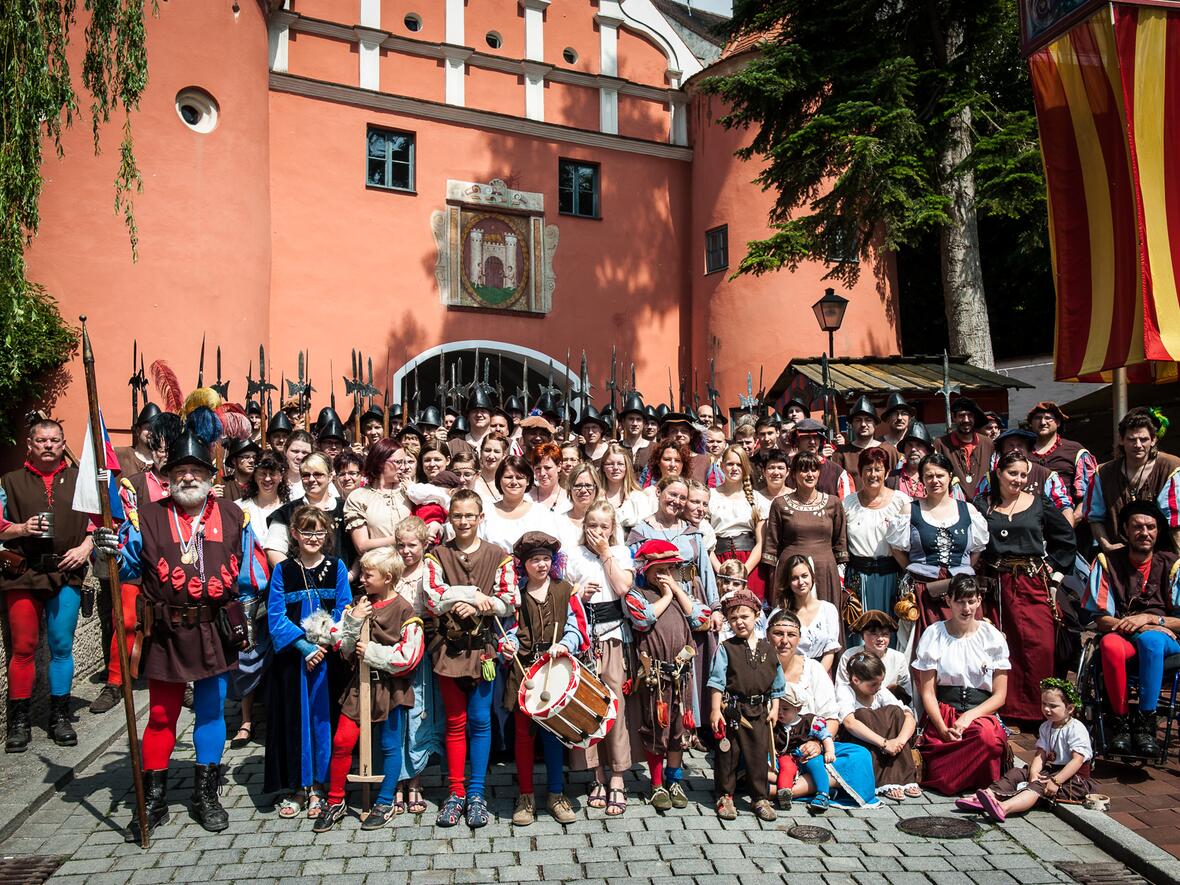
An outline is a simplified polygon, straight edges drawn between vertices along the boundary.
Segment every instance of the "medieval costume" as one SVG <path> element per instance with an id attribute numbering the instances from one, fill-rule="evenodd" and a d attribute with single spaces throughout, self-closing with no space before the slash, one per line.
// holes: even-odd
<path id="1" fill-rule="evenodd" d="M 757 492 L 752 503 L 743 495 L 725 495 L 714 489 L 710 489 L 709 520 L 716 534 L 716 555 L 719 562 L 736 559 L 745 564 L 757 544 L 761 511 L 771 504 Z M 760 600 L 766 600 L 767 592 L 762 568 L 753 568 L 747 575 L 747 587 Z"/>
<path id="2" fill-rule="evenodd" d="M 984 423 L 984 413 L 971 399 L 961 398 L 950 405 L 951 412 L 968 411 L 974 414 L 974 428 L 968 438 L 963 439 L 955 429 L 935 441 L 935 450 L 944 453 L 953 464 L 953 473 L 967 500 L 972 500 L 977 493 L 977 485 L 991 467 L 995 449 L 993 441 L 979 430 Z"/>
<path id="3" fill-rule="evenodd" d="M 1061 783 L 1051 800 L 1054 804 L 1059 801 L 1082 803 L 1089 794 L 1096 792 L 1098 788 L 1091 776 L 1092 745 L 1086 725 L 1077 717 L 1071 717 L 1059 727 L 1046 720 L 1040 726 L 1035 748 L 1044 758 L 1041 772 L 1051 778 L 1069 763 L 1075 753 L 1081 755 L 1085 761 L 1077 772 Z M 1027 781 L 1028 769 L 1013 767 L 989 788 L 1000 799 L 1013 797 L 1023 790 L 1029 790 L 1046 799 L 1044 781 Z"/>
<path id="4" fill-rule="evenodd" d="M 1133 475 L 1128 477 L 1125 458 L 1118 457 L 1101 465 L 1089 486 L 1083 505 L 1083 510 L 1088 521 L 1103 525 L 1110 541 L 1114 543 L 1122 541 L 1120 514 L 1122 509 L 1133 501 L 1155 501 L 1165 517 L 1168 530 L 1175 532 L 1180 526 L 1180 458 L 1158 451 Z"/>
<path id="5" fill-rule="evenodd" d="M 303 621 L 317 611 L 327 612 L 335 621 L 351 600 L 347 569 L 340 558 L 325 555 L 315 568 L 307 567 L 295 556 L 281 562 L 272 573 L 267 596 L 268 626 L 274 653 L 270 670 L 263 791 L 267 793 L 294 793 L 326 783 L 332 750 L 329 668 L 336 659 L 327 657 L 309 673 L 304 660 L 320 648 L 304 634 Z"/>
<path id="6" fill-rule="evenodd" d="M 801 504 L 792 494 L 779 496 L 772 502 L 765 532 L 762 562 L 775 570 L 771 595 L 777 600 L 786 590 L 788 576 L 782 573 L 782 563 L 790 556 L 796 554 L 810 557 L 813 564 L 816 592 L 820 599 L 840 608 L 843 604 L 843 584 L 837 565 L 848 562 L 845 513 L 838 497 L 818 491 L 813 503 Z"/>
<path id="7" fill-rule="evenodd" d="M 1082 503 L 1089 485 L 1098 469 L 1096 458 L 1078 442 L 1067 439 L 1058 432 L 1043 440 L 1039 439 L 1030 453 L 1031 462 L 1044 466 L 1058 475 L 1067 487 L 1075 509 Z M 1054 415 L 1059 427 L 1068 419 L 1056 403 L 1043 401 L 1035 405 L 1028 413 L 1028 420 L 1031 426 L 1035 415 L 1042 412 Z"/>
<path id="8" fill-rule="evenodd" d="M 884 685 L 866 703 L 860 699 L 849 683 L 837 686 L 836 693 L 839 721 L 843 723 L 850 716 L 884 738 L 889 739 L 899 736 L 907 717 L 914 714 Z M 849 731 L 842 740 L 864 746 L 872 755 L 877 794 L 885 794 L 892 791 L 916 788 L 917 775 L 912 752 L 914 741 L 913 735 L 897 754 L 887 754 L 881 747 L 864 741 Z"/>
<path id="9" fill-rule="evenodd" d="M 850 495 L 842 501 L 846 524 L 846 533 L 849 557 L 844 576 L 844 585 L 848 592 L 858 600 L 862 611 L 874 610 L 892 613 L 899 595 L 898 586 L 902 570 L 891 550 L 887 537 L 890 527 L 907 521 L 912 499 L 902 491 L 881 492 L 890 495 L 889 500 L 881 507 L 866 507 L 861 503 L 859 494 Z M 849 633 L 848 646 L 858 646 L 862 643 L 859 634 Z M 895 635 L 894 640 L 900 648 L 900 638 Z"/>

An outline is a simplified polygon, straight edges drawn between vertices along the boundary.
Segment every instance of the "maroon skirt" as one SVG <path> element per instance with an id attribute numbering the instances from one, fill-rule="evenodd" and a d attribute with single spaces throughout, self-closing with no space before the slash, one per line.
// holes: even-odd
<path id="1" fill-rule="evenodd" d="M 918 746 L 923 762 L 923 774 L 922 787 L 945 795 L 954 795 L 987 787 L 1000 779 L 1007 753 L 1007 734 L 997 717 L 990 715 L 974 719 L 959 741 L 943 740 L 928 719 L 923 722 L 924 730 Z M 943 722 L 950 728 L 961 714 L 951 706 L 940 702 L 939 707 Z"/>

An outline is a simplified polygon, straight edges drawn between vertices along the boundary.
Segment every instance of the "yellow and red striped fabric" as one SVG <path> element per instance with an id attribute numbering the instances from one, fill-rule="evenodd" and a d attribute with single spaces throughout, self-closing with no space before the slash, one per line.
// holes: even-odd
<path id="1" fill-rule="evenodd" d="M 1176 291 L 1180 269 L 1180 6 L 1112 4 L 1029 57 L 1047 186 L 1050 234 L 1057 299 L 1055 374 L 1058 380 L 1095 380 L 1117 367 L 1129 367 L 1131 379 L 1145 381 L 1175 376 L 1175 363 L 1180 357 L 1180 300 Z"/>

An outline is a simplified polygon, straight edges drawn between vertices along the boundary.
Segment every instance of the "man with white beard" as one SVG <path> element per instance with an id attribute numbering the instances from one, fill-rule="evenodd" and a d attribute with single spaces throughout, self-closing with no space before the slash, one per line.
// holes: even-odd
<path id="1" fill-rule="evenodd" d="M 230 670 L 238 666 L 238 652 L 247 645 L 246 623 L 239 598 L 239 588 L 249 585 L 260 590 L 267 582 L 265 559 L 249 525 L 248 516 L 234 503 L 212 495 L 215 466 L 207 444 L 189 429 L 173 442 L 164 468 L 171 496 L 139 504 L 138 521 L 127 519 L 116 536 L 111 530 L 97 529 L 94 543 L 102 555 L 118 556 L 122 580 L 141 582 L 142 603 L 133 658 L 140 654 L 140 670 L 149 680 L 150 715 L 141 741 L 149 830 L 168 821 L 167 768 L 175 744 L 177 722 L 186 683 L 192 681 L 196 770 L 192 799 L 194 815 L 204 828 L 215 833 L 228 828 L 228 816 L 218 800 L 222 756 L 226 739 L 224 705 Z M 133 821 L 127 840 L 138 841 L 138 823 Z"/>

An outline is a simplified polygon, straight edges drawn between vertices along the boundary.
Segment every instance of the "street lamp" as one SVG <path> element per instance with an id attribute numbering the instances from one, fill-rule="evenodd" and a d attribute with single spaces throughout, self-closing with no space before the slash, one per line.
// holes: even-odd
<path id="1" fill-rule="evenodd" d="M 827 288 L 823 297 L 813 304 L 813 311 L 822 330 L 827 332 L 829 337 L 828 358 L 834 357 L 834 333 L 840 329 L 849 300 L 836 294 L 833 288 Z"/>

